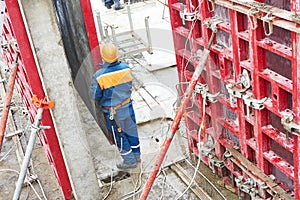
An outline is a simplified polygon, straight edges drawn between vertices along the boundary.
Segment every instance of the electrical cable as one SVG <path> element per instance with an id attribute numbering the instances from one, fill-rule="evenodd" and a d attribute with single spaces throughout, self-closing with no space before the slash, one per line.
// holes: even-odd
<path id="1" fill-rule="evenodd" d="M 38 198 L 39 200 L 43 200 L 42 199 L 33 186 L 30 182 L 31 181 L 26 182 L 28 183 Z"/>
<path id="2" fill-rule="evenodd" d="M 116 161 L 117 154 L 117 150 L 119 152 L 117 145 L 116 137 L 115 134 L 113 124 L 111 129 L 112 129 L 113 138 L 115 143 L 114 157 L 114 161 Z M 112 170 L 111 173 L 111 179 L 110 186 L 109 190 L 102 200 L 104 200 L 109 196 L 113 186 L 113 169 L 110 170 Z"/>
<path id="3" fill-rule="evenodd" d="M 17 170 L 9 169 L 0 169 L 0 172 L 14 172 L 18 174 L 19 176 L 19 172 Z"/>
<path id="4" fill-rule="evenodd" d="M 226 200 L 226 198 L 216 186 L 205 176 L 206 175 L 201 172 L 201 171 L 197 171 L 197 173 L 198 173 L 212 186 L 215 190 L 216 191 L 220 194 L 220 197 L 221 195 L 223 199 Z M 191 162 L 187 159 L 184 160 L 189 164 L 189 165 L 195 169 L 195 168 Z"/>
<path id="5" fill-rule="evenodd" d="M 102 200 L 104 200 L 109 196 L 113 186 L 113 170 L 111 173 L 111 177 L 110 186 L 109 190 Z"/>
<path id="6" fill-rule="evenodd" d="M 162 172 L 164 176 L 162 190 L 160 200 L 163 200 L 164 194 L 164 189 L 167 177 L 167 176 L 164 170 L 162 170 Z"/>
<path id="7" fill-rule="evenodd" d="M 37 181 L 41 190 L 43 197 L 47 200 L 47 198 L 44 190 L 39 179 L 37 179 Z"/>
<path id="8" fill-rule="evenodd" d="M 29 197 L 30 188 L 31 187 L 27 186 L 27 194 L 25 200 L 27 200 Z"/>
<path id="9" fill-rule="evenodd" d="M 145 183 L 142 188 L 142 181 L 141 181 L 139 187 L 138 186 L 137 190 L 132 191 L 128 193 L 117 199 L 118 200 L 126 200 L 130 198 L 135 195 L 136 195 L 141 192 L 142 192 L 145 186 Z M 142 176 L 143 175 L 145 170 L 152 162 L 156 156 L 156 155 L 157 154 L 153 155 L 149 162 L 145 164 L 144 169 L 144 170 L 141 170 L 140 177 L 141 180 Z M 143 169 L 142 166 L 140 167 Z"/>
<path id="10" fill-rule="evenodd" d="M 199 147 L 198 145 L 199 156 L 196 168 L 195 169 L 193 176 L 188 186 L 181 195 L 180 195 L 175 199 L 178 200 L 180 198 L 189 190 L 193 183 L 195 179 L 200 166 L 202 154 L 202 151 L 200 141 L 201 132 L 202 132 L 205 125 L 204 126 L 205 119 L 204 121 L 205 113 L 206 96 L 206 95 L 205 91 L 203 95 L 202 114 L 202 120 L 198 131 L 198 135 Z"/>
<path id="11" fill-rule="evenodd" d="M 0 160 L 0 162 L 2 162 L 14 148 L 18 147 L 17 146 L 15 143 L 8 151 L 4 156 L 3 154 L 3 156 Z M 22 134 L 18 139 L 20 142 L 21 140 L 24 136 L 25 134 L 29 129 L 31 125 L 32 124 L 28 125 L 27 126 L 25 130 L 24 130 Z"/>

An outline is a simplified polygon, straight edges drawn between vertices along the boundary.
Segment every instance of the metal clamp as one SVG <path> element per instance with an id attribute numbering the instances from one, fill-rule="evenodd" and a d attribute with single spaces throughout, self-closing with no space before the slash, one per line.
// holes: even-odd
<path id="1" fill-rule="evenodd" d="M 265 16 L 260 19 L 263 21 L 263 25 L 264 31 L 266 36 L 270 36 L 273 32 L 273 21 L 275 17 L 275 16 L 272 15 L 272 12 L 268 12 Z M 266 25 L 264 24 L 268 23 L 268 33 L 266 30 Z"/>
<path id="2" fill-rule="evenodd" d="M 249 10 L 247 14 L 249 23 L 250 23 L 251 30 L 255 30 L 258 26 L 257 21 L 257 17 L 255 15 L 260 12 L 259 11 L 257 8 L 253 7 L 250 9 Z"/>
<path id="3" fill-rule="evenodd" d="M 247 117 L 250 117 L 250 109 L 248 108 L 254 108 L 252 109 L 260 110 L 264 109 L 264 102 L 269 98 L 265 97 L 263 98 L 258 100 L 258 99 L 253 98 L 253 93 L 248 91 L 247 90 L 246 94 L 243 95 L 242 98 L 247 107 L 246 106 L 246 111 Z"/>
<path id="4" fill-rule="evenodd" d="M 250 178 L 247 178 L 246 181 L 243 181 L 243 176 L 237 176 L 239 177 L 235 177 L 235 179 L 236 185 L 238 189 L 238 193 L 239 197 L 241 196 L 241 192 L 243 192 L 249 194 L 251 197 L 251 199 L 256 199 L 256 198 L 258 191 L 254 188 L 256 187 L 256 183 L 254 179 Z"/>
<path id="5" fill-rule="evenodd" d="M 3 48 L 3 50 L 8 50 L 11 45 L 12 49 L 16 52 L 19 52 L 19 48 L 17 43 L 15 39 L 11 39 L 13 40 L 6 41 L 1 44 L 1 48 Z"/>
<path id="6" fill-rule="evenodd" d="M 217 29 L 217 24 L 222 23 L 223 21 L 222 19 L 218 18 L 212 18 L 214 19 L 209 19 L 204 21 L 204 25 L 205 25 L 209 28 L 215 33 L 217 32 L 218 28 Z"/>
<path id="7" fill-rule="evenodd" d="M 229 94 L 234 97 L 238 98 L 242 98 L 243 94 L 250 88 L 243 88 L 241 89 L 236 87 L 237 84 L 238 86 L 239 82 L 235 83 L 232 83 L 226 84 L 226 89 L 227 89 Z"/>
<path id="8" fill-rule="evenodd" d="M 206 101 L 213 103 L 216 103 L 218 101 L 217 98 L 217 96 L 221 93 L 219 92 L 218 92 L 214 94 L 209 93 L 208 90 L 208 85 L 206 84 L 197 83 L 197 85 L 195 87 L 194 92 L 202 95 L 202 97 L 206 99 Z"/>
<path id="9" fill-rule="evenodd" d="M 225 167 L 224 160 L 218 160 L 213 154 L 209 154 L 208 157 L 209 166 L 213 171 L 214 174 L 216 172 L 214 168 L 214 167 L 221 168 Z"/>
<path id="10" fill-rule="evenodd" d="M 242 98 L 242 97 L 245 93 L 251 86 L 249 74 L 248 74 L 247 70 L 243 70 L 242 74 L 239 81 L 235 83 L 232 83 L 226 84 L 226 88 L 227 90 L 230 95 L 230 102 L 233 107 L 233 98 Z M 241 88 L 235 87 L 240 84 L 245 87 L 243 88 Z"/>
<path id="11" fill-rule="evenodd" d="M 193 13 L 187 12 L 186 12 L 184 8 L 184 4 L 181 3 L 180 6 L 180 13 L 179 13 L 182 20 L 183 25 L 185 25 L 185 21 L 194 21 L 196 20 L 196 16 L 198 13 L 198 11 L 192 12 Z"/>
<path id="12" fill-rule="evenodd" d="M 292 16 L 293 21 L 297 22 L 296 23 L 300 24 L 300 15 L 296 13 L 295 12 Z"/>
<path id="13" fill-rule="evenodd" d="M 281 124 L 283 125 L 284 129 L 288 131 L 288 132 L 298 136 L 300 136 L 300 125 L 294 122 L 293 119 L 293 115 L 286 115 L 281 118 Z"/>

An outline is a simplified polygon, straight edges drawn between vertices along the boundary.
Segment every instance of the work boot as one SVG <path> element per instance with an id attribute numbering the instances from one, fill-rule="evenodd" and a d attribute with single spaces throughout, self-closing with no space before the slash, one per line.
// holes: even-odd
<path id="1" fill-rule="evenodd" d="M 114 8 L 116 9 L 114 10 L 120 10 L 124 8 L 123 6 L 119 6 Z"/>
<path id="2" fill-rule="evenodd" d="M 111 8 L 114 3 L 110 2 L 106 3 L 105 5 L 107 9 L 111 9 Z"/>
<path id="3" fill-rule="evenodd" d="M 137 163 L 140 163 L 141 161 L 140 154 L 134 153 L 135 158 Z"/>
<path id="4" fill-rule="evenodd" d="M 124 170 L 128 169 L 132 169 L 137 167 L 137 163 L 128 163 L 124 161 L 120 163 L 119 163 L 116 165 L 118 169 Z"/>
<path id="5" fill-rule="evenodd" d="M 115 4 L 115 8 L 113 9 L 117 10 L 120 10 L 124 8 L 121 4 L 120 2 L 116 3 Z"/>

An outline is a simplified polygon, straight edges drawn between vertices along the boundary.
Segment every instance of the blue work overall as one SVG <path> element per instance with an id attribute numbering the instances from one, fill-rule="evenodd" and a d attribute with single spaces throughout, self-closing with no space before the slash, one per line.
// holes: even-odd
<path id="1" fill-rule="evenodd" d="M 117 61 L 113 63 L 104 63 L 101 69 L 94 74 L 90 88 L 90 94 L 93 99 L 97 101 L 102 107 L 106 120 L 108 130 L 111 132 L 112 136 L 115 140 L 117 146 L 125 163 L 132 164 L 137 162 L 140 158 L 140 146 L 137 129 L 135 115 L 130 98 L 131 97 L 132 81 L 132 77 L 130 68 L 127 64 Z M 113 109 L 113 113 L 110 111 Z"/>
<path id="2" fill-rule="evenodd" d="M 108 110 L 103 110 L 105 114 L 106 121 L 108 130 L 111 130 L 112 138 L 114 138 L 121 155 L 125 163 L 136 163 L 140 156 L 140 145 L 138 137 L 138 132 L 137 130 L 135 114 L 132 106 L 132 102 L 128 103 L 128 105 L 125 105 L 115 110 L 115 114 L 112 120 L 112 113 Z"/>

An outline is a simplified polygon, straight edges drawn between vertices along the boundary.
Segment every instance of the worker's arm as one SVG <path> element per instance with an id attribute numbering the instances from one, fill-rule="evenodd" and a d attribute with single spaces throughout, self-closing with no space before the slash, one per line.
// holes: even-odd
<path id="1" fill-rule="evenodd" d="M 97 74 L 95 74 L 92 79 L 92 82 L 90 86 L 90 94 L 91 98 L 97 101 L 100 101 L 102 97 L 103 93 L 103 92 L 100 87 L 97 81 L 97 76 L 98 78 Z"/>

